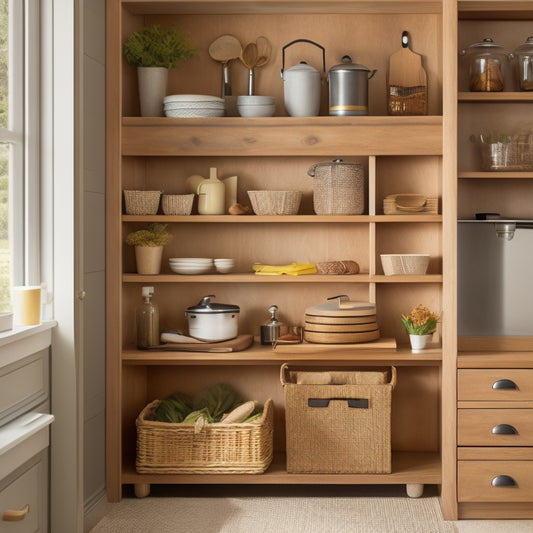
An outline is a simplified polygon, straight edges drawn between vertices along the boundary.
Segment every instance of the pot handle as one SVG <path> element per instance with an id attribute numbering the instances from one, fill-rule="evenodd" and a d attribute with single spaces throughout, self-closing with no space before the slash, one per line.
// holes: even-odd
<path id="1" fill-rule="evenodd" d="M 283 73 L 285 69 L 285 49 L 294 44 L 299 42 L 303 42 L 311 44 L 318 47 L 322 50 L 323 69 L 324 73 L 326 71 L 325 56 L 325 48 L 319 44 L 315 42 L 308 39 L 296 39 L 287 44 L 282 47 L 282 62 L 281 77 L 283 77 Z"/>

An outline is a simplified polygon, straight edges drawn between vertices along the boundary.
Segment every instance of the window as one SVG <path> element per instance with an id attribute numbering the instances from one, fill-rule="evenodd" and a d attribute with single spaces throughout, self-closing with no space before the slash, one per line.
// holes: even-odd
<path id="1" fill-rule="evenodd" d="M 11 309 L 10 289 L 13 285 L 40 284 L 39 263 L 39 109 L 39 33 L 38 14 L 39 2 L 35 0 L 0 0 L 0 312 Z"/>

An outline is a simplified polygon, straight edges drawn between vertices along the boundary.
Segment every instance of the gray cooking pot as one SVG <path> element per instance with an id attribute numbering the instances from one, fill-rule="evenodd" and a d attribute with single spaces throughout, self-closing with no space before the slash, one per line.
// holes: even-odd
<path id="1" fill-rule="evenodd" d="M 328 71 L 329 93 L 329 115 L 336 116 L 345 116 L 368 115 L 368 82 L 375 74 L 377 70 L 371 70 L 364 66 L 352 63 L 351 57 L 347 55 L 342 57 L 342 64 L 333 67 Z"/>

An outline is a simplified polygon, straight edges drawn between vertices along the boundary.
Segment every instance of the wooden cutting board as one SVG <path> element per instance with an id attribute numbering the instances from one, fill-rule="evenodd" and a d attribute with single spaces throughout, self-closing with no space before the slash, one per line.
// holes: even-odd
<path id="1" fill-rule="evenodd" d="M 423 115 L 427 114 L 427 75 L 425 70 L 422 65 L 422 57 L 418 54 L 414 53 L 409 47 L 409 42 L 408 31 L 402 32 L 402 48 L 390 57 L 387 79 L 388 110 L 390 115 Z"/>
<path id="2" fill-rule="evenodd" d="M 305 322 L 305 331 L 310 332 L 337 333 L 356 333 L 374 331 L 378 329 L 378 325 L 376 322 L 365 324 L 316 324 Z"/>
<path id="3" fill-rule="evenodd" d="M 304 329 L 304 339 L 308 342 L 322 344 L 332 344 L 359 343 L 370 342 L 379 339 L 380 335 L 379 329 L 367 332 L 355 333 L 351 332 L 347 333 L 337 333 L 311 332 Z"/>
<path id="4" fill-rule="evenodd" d="M 352 324 L 367 324 L 371 323 L 376 322 L 376 314 L 372 315 L 367 315 L 354 317 L 352 316 L 343 317 L 329 316 L 318 316 L 306 315 L 305 320 L 306 324 L 332 324 L 339 325 L 343 324 L 347 325 Z"/>
<path id="5" fill-rule="evenodd" d="M 288 354 L 309 354 L 343 352 L 366 351 L 372 352 L 376 350 L 386 353 L 391 353 L 396 352 L 397 346 L 395 338 L 381 338 L 373 342 L 353 344 L 317 344 L 305 342 L 300 344 L 290 345 L 277 344 L 272 350 L 277 353 Z"/>
<path id="6" fill-rule="evenodd" d="M 236 352 L 244 350 L 251 346 L 254 342 L 253 335 L 244 334 L 232 339 L 214 343 L 208 343 L 208 342 L 199 344 L 195 343 L 168 343 L 149 348 L 150 351 L 172 351 L 195 352 L 220 353 Z"/>

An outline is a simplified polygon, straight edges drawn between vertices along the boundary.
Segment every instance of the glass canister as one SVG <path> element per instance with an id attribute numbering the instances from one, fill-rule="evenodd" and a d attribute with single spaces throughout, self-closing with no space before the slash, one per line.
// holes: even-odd
<path id="1" fill-rule="evenodd" d="M 494 92 L 503 91 L 507 67 L 511 55 L 502 47 L 494 43 L 491 38 L 485 38 L 481 42 L 473 44 L 461 52 L 466 58 L 468 62 L 469 74 L 469 90 L 476 92 Z"/>
<path id="2" fill-rule="evenodd" d="M 517 48 L 513 54 L 516 62 L 516 71 L 520 90 L 527 91 L 533 90 L 533 36 L 527 38 L 526 42 Z"/>

